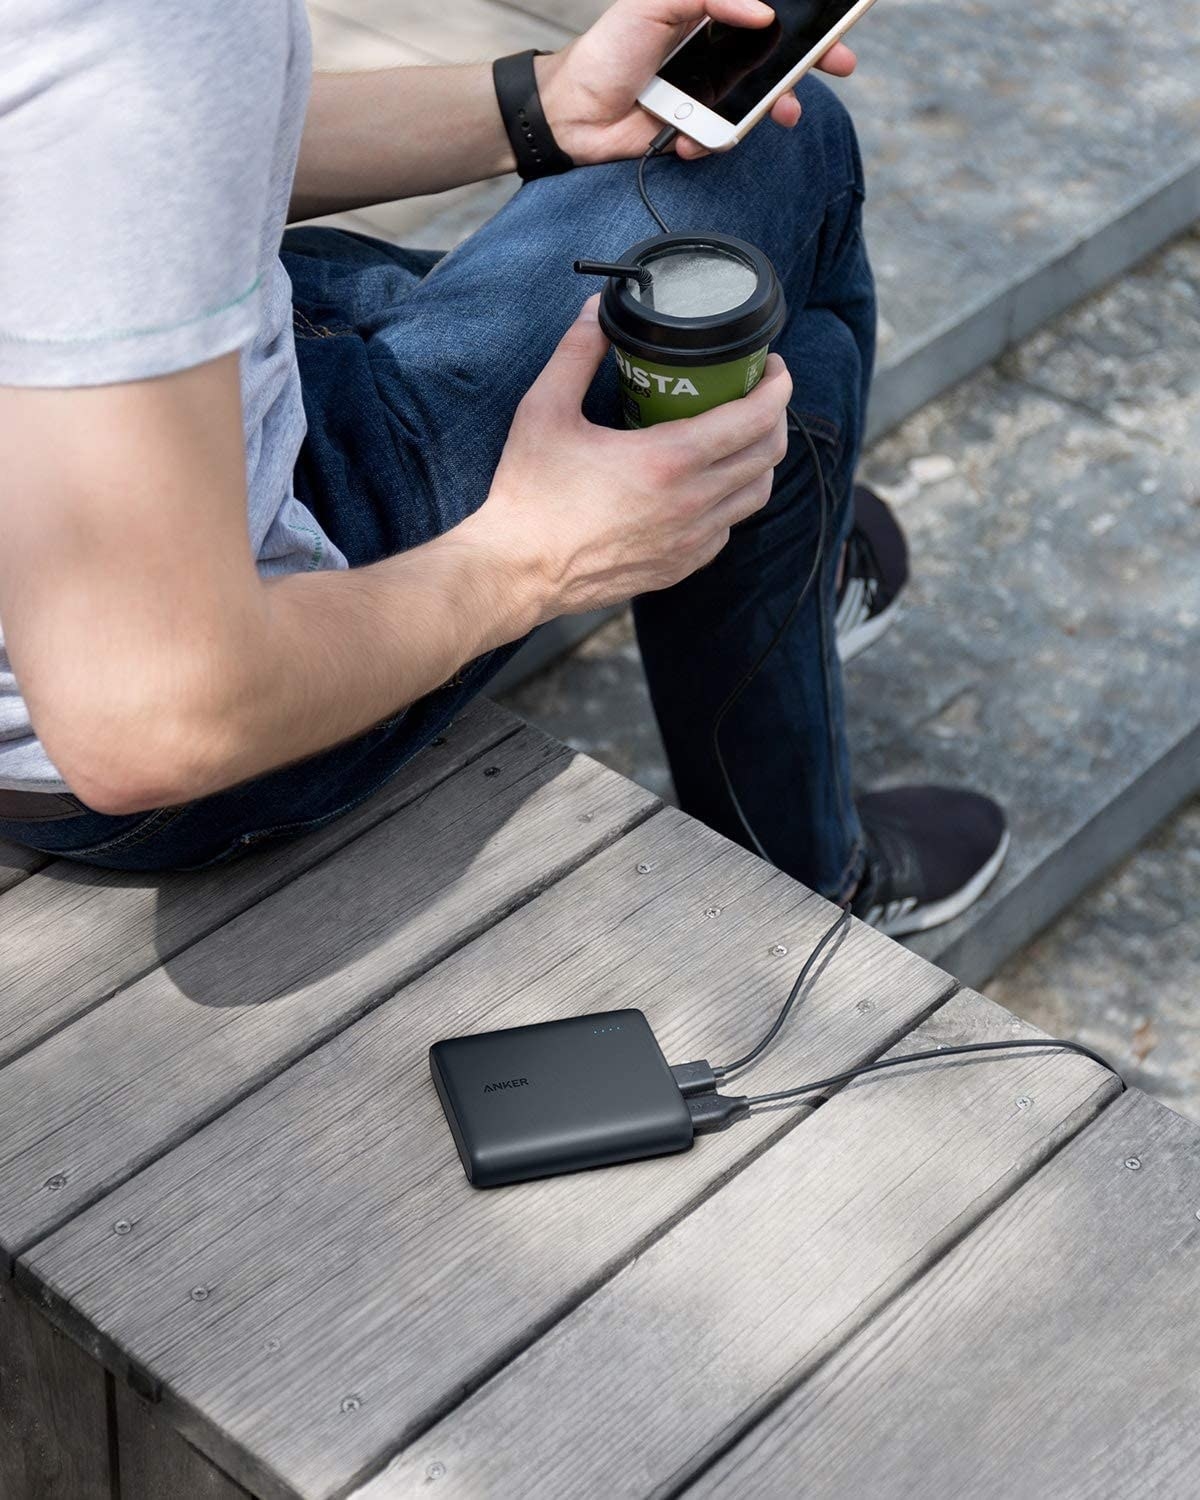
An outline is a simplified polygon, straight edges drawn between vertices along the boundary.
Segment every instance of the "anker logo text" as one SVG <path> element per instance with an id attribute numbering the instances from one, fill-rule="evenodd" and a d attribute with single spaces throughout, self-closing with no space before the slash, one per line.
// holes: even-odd
<path id="1" fill-rule="evenodd" d="M 485 1084 L 483 1092 L 488 1093 L 530 1086 L 527 1078 L 522 1077 Z"/>

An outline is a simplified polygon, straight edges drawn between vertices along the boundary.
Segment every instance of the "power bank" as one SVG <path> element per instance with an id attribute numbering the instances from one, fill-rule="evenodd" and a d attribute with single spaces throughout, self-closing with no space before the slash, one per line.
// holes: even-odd
<path id="1" fill-rule="evenodd" d="M 627 1009 L 442 1040 L 430 1047 L 431 1074 L 469 1182 L 482 1188 L 685 1150 L 694 1143 L 691 1114 L 643 1012 Z"/>

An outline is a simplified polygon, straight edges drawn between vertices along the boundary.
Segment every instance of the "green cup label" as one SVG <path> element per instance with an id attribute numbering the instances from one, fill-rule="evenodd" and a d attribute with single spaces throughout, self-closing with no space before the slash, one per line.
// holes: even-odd
<path id="1" fill-rule="evenodd" d="M 632 428 L 644 428 L 660 422 L 696 415 L 749 393 L 760 380 L 765 366 L 768 350 L 766 346 L 750 354 L 726 363 L 707 365 L 659 364 L 626 354 L 614 345 L 625 425 Z"/>

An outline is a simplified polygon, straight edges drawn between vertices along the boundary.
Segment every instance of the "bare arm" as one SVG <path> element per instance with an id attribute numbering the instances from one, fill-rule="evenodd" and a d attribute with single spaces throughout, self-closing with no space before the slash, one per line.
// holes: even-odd
<path id="1" fill-rule="evenodd" d="M 522 404 L 487 500 L 468 521 L 431 543 L 366 568 L 261 581 L 249 553 L 236 354 L 159 379 L 75 390 L 0 389 L 0 449 L 5 455 L 5 482 L 0 488 L 0 612 L 12 663 L 39 736 L 72 791 L 98 812 L 124 813 L 193 799 L 346 740 L 438 686 L 465 663 L 558 613 L 585 609 L 675 581 L 716 555 L 732 524 L 764 503 L 784 444 L 783 408 L 791 384 L 778 361 L 754 394 L 728 408 L 643 433 L 618 433 L 586 423 L 579 404 L 607 347 L 591 304 Z"/>
<path id="2" fill-rule="evenodd" d="M 511 171 L 515 164 L 496 101 L 490 64 L 457 66 L 415 66 L 355 73 L 315 73 L 288 216 L 294 220 L 447 189 Z"/>

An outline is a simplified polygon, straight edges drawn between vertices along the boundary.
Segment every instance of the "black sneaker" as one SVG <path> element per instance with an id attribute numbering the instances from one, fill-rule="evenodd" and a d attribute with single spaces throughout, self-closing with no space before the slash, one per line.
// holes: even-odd
<path id="1" fill-rule="evenodd" d="M 858 799 L 857 805 L 868 848 L 867 871 L 851 906 L 856 916 L 892 937 L 925 930 L 956 918 L 980 897 L 998 873 L 1010 845 L 1004 812 L 992 799 L 978 793 L 936 786 L 908 786 L 872 793 Z"/>
<path id="2" fill-rule="evenodd" d="M 908 554 L 904 534 L 890 508 L 879 496 L 863 485 L 854 486 L 854 524 L 847 541 L 841 582 L 837 594 L 836 629 L 839 658 L 845 663 L 877 640 L 896 620 L 899 597 L 908 579 Z"/>

